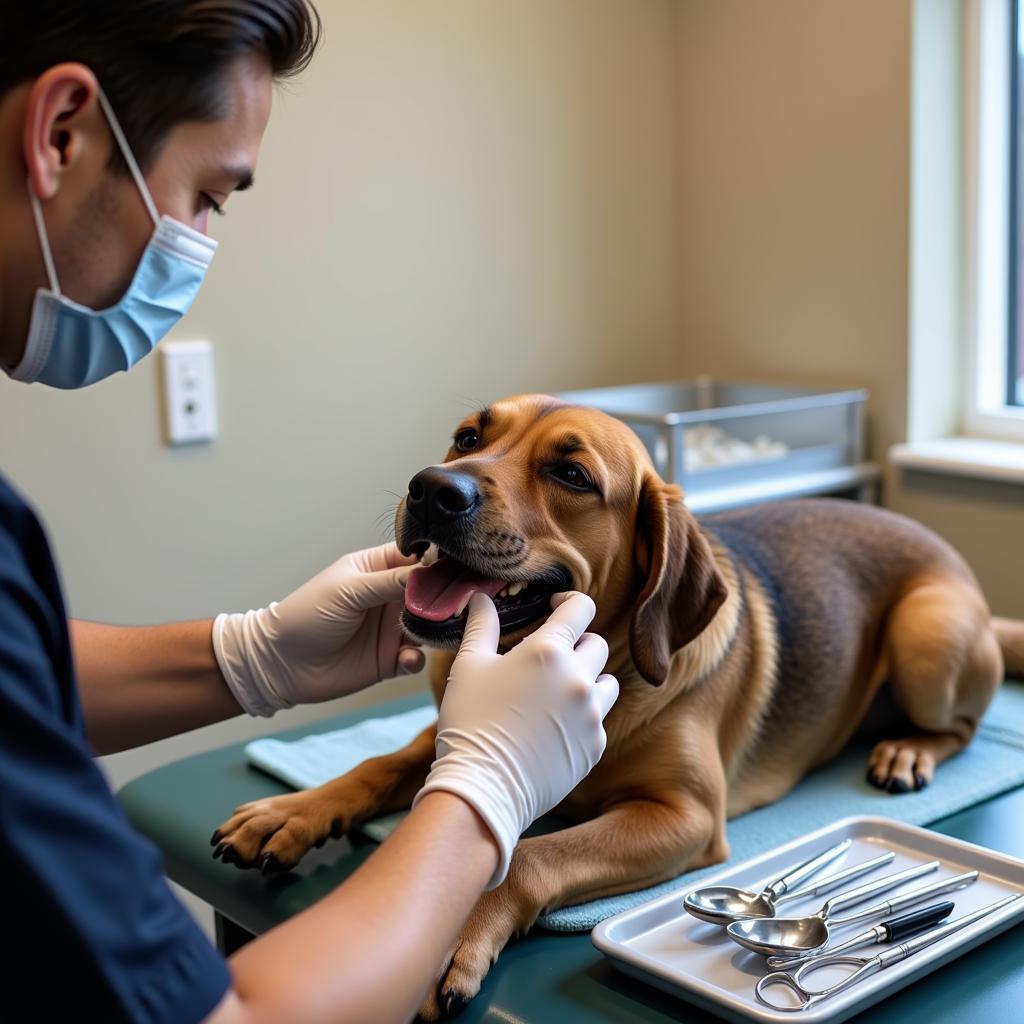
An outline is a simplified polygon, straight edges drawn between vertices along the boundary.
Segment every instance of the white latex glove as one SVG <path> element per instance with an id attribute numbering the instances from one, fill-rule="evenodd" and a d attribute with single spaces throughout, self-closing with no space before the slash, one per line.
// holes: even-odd
<path id="1" fill-rule="evenodd" d="M 219 667 L 233 695 L 248 714 L 265 716 L 298 703 L 317 703 L 348 694 L 386 678 L 421 670 L 424 662 L 423 652 L 402 633 L 400 622 L 405 584 L 416 559 L 403 557 L 393 543 L 344 556 L 286 598 L 263 609 L 241 613 L 219 615 L 213 623 L 213 645 Z"/>
<path id="2" fill-rule="evenodd" d="M 552 602 L 555 610 L 548 620 L 505 655 L 496 654 L 501 627 L 492 600 L 477 592 L 471 599 L 463 641 L 452 668 L 439 712 L 435 762 L 414 804 L 433 790 L 454 792 L 471 804 L 485 821 L 499 845 L 501 861 L 487 888 L 497 887 L 507 874 L 512 852 L 522 832 L 536 818 L 559 803 L 590 772 L 605 750 L 606 738 L 602 722 L 618 695 L 618 683 L 612 675 L 598 675 L 608 659 L 608 646 L 600 636 L 583 632 L 596 614 L 593 600 L 583 594 L 556 595 Z"/>

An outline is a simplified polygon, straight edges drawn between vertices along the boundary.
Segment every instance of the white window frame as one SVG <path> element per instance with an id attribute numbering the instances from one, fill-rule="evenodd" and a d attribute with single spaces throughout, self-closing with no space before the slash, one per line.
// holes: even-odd
<path id="1" fill-rule="evenodd" d="M 1010 0 L 968 0 L 965 25 L 965 86 L 964 93 L 966 237 L 966 328 L 968 355 L 965 377 L 964 432 L 970 436 L 1024 441 L 1024 407 L 1007 404 L 1007 345 L 1017 342 L 1009 333 L 1010 183 L 1010 35 L 1012 24 Z"/>

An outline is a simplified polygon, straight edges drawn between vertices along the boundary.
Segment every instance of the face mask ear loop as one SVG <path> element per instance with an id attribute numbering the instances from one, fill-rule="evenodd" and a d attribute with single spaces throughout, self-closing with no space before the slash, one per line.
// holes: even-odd
<path id="1" fill-rule="evenodd" d="M 159 227 L 160 217 L 140 169 L 128 144 L 127 140 L 110 104 L 102 89 L 97 87 L 97 99 L 108 121 L 112 133 L 131 174 L 141 194 L 147 209 L 155 227 Z"/>
<path id="2" fill-rule="evenodd" d="M 27 182 L 31 205 L 43 259 L 52 290 L 55 295 L 60 296 L 61 294 L 43 217 L 41 205 L 33 189 L 30 177 Z"/>

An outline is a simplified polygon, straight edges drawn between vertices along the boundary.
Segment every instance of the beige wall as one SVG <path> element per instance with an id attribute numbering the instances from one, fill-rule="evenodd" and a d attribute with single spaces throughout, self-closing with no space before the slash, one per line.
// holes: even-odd
<path id="1" fill-rule="evenodd" d="M 876 449 L 902 437 L 906 400 L 908 114 L 910 18 L 905 0 L 772 0 L 681 0 L 678 24 L 678 135 L 679 313 L 683 371 L 871 388 L 872 443 Z"/>
<path id="2" fill-rule="evenodd" d="M 386 538 L 392 509 L 412 473 L 441 456 L 452 427 L 472 405 L 518 390 L 562 388 L 666 375 L 674 370 L 673 0 L 434 0 L 430 2 L 320 0 L 327 38 L 309 73 L 278 96 L 252 192 L 231 201 L 228 217 L 213 226 L 222 243 L 204 290 L 178 336 L 214 341 L 222 434 L 214 444 L 179 450 L 162 446 L 158 417 L 157 359 L 81 393 L 59 393 L 0 380 L 1 469 L 39 505 L 52 532 L 73 614 L 124 623 L 144 623 L 246 608 L 281 596 L 341 552 Z M 309 715 L 302 711 L 269 724 L 237 722 L 110 761 L 119 781 L 154 762 Z"/>
<path id="3" fill-rule="evenodd" d="M 679 0 L 677 101 L 680 371 L 869 387 L 871 451 L 879 461 L 893 442 L 945 433 L 959 422 L 957 349 L 961 328 L 957 290 L 960 285 L 958 96 L 959 0 L 772 0 Z M 885 503 L 937 529 L 970 560 L 996 612 L 1024 617 L 1024 489 L 921 474 L 902 475 L 886 471 Z M 911 206 L 911 175 L 918 188 Z"/>

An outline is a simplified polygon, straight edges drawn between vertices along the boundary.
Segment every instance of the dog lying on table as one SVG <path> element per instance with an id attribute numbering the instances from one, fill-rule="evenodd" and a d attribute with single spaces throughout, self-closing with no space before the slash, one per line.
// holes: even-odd
<path id="1" fill-rule="evenodd" d="M 551 593 L 571 588 L 591 594 L 598 608 L 591 630 L 606 637 L 622 694 L 605 721 L 608 745 L 601 761 L 557 810 L 579 823 L 556 833 L 520 840 L 505 882 L 480 898 L 421 1012 L 429 1020 L 458 1010 L 472 998 L 502 947 L 546 910 L 652 885 L 727 857 L 726 819 L 774 801 L 843 748 L 885 684 L 898 713 L 868 759 L 868 778 L 877 786 L 898 794 L 931 784 L 937 765 L 966 746 L 1007 669 L 1024 672 L 1024 623 L 993 618 L 971 570 L 948 544 L 918 524 L 878 508 L 831 499 L 788 501 L 694 519 L 685 507 L 681 491 L 659 479 L 641 442 L 625 425 L 603 413 L 528 394 L 501 401 L 459 424 L 444 462 L 415 475 L 396 515 L 396 537 L 402 552 L 437 556 L 410 576 L 403 622 L 406 632 L 437 649 L 429 671 L 435 698 L 440 702 L 472 592 L 482 590 L 495 600 L 506 650 L 547 616 Z M 235 863 L 285 870 L 313 846 L 377 815 L 409 806 L 434 758 L 433 726 L 395 754 L 373 758 L 323 787 L 243 804 L 218 832 Z"/>

